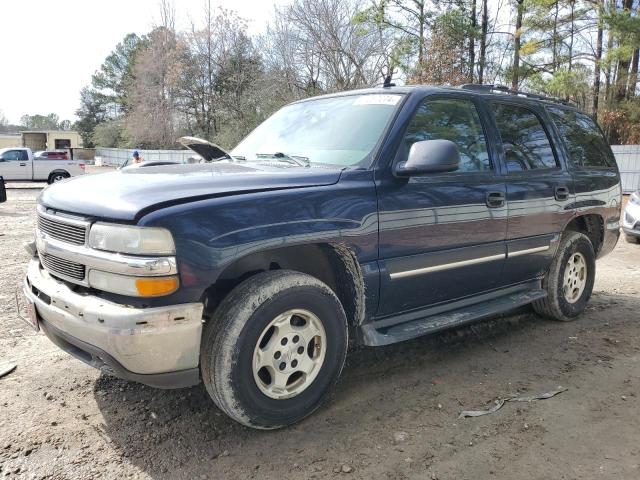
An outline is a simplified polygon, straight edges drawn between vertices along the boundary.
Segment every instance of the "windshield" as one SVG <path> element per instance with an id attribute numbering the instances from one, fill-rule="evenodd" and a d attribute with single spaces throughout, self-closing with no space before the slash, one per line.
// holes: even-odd
<path id="1" fill-rule="evenodd" d="M 402 96 L 397 94 L 368 94 L 315 99 L 286 106 L 265 121 L 243 140 L 231 153 L 234 157 L 249 160 L 263 160 L 267 157 L 277 160 L 285 160 L 289 157 L 298 158 L 309 164 L 328 164 L 342 166 L 369 166 L 368 157 L 378 142 L 383 132 Z"/>

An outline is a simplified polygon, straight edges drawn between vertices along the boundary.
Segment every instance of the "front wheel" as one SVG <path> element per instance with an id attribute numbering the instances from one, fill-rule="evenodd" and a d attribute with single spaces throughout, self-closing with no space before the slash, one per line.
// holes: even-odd
<path id="1" fill-rule="evenodd" d="M 543 286 L 547 291 L 547 297 L 533 303 L 534 310 L 539 314 L 560 321 L 571 321 L 583 312 L 591 295 L 595 278 L 596 266 L 594 249 L 588 237 L 580 232 L 565 232 L 562 238 L 554 259 L 548 272 L 543 281 Z"/>
<path id="2" fill-rule="evenodd" d="M 214 402 L 231 418 L 249 427 L 264 429 L 274 429 L 297 422 L 309 415 L 321 405 L 337 382 L 345 361 L 348 339 L 347 321 L 343 308 L 335 294 L 329 287 L 314 277 L 297 272 L 281 270 L 261 273 L 247 280 L 234 289 L 223 301 L 205 327 L 201 350 L 201 367 L 204 383 Z"/>

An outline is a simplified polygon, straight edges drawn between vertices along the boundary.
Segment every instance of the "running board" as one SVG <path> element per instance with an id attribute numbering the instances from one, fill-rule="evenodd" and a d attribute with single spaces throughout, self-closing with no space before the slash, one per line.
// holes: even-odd
<path id="1" fill-rule="evenodd" d="M 523 291 L 506 295 L 487 301 L 437 314 L 427 316 L 387 327 L 375 328 L 374 324 L 364 324 L 360 328 L 361 343 L 370 346 L 381 346 L 407 340 L 476 321 L 503 313 L 546 297 L 548 293 L 544 290 L 536 289 Z"/>

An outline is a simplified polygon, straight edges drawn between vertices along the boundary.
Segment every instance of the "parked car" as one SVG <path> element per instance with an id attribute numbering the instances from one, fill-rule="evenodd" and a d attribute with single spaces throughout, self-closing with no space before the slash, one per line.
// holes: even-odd
<path id="1" fill-rule="evenodd" d="M 84 162 L 78 161 L 43 158 L 45 157 L 35 158 L 30 148 L 15 147 L 0 149 L 0 173 L 6 180 L 13 181 L 46 181 L 50 184 L 74 176 L 85 174 L 85 166 Z"/>
<path id="2" fill-rule="evenodd" d="M 569 105 L 492 86 L 467 85 L 461 88 L 414 86 L 358 90 L 299 101 L 281 109 L 225 155 L 209 152 L 203 143 L 197 152 L 211 163 L 126 169 L 51 186 L 42 193 L 37 204 L 38 223 L 23 291 L 31 306 L 29 321 L 70 354 L 119 377 L 162 388 L 187 387 L 203 381 L 214 402 L 233 419 L 253 428 L 272 429 L 295 423 L 316 410 L 336 384 L 345 361 L 350 337 L 369 347 L 390 344 L 475 321 L 528 304 L 545 317 L 563 321 L 575 320 L 584 310 L 593 289 L 596 259 L 608 254 L 618 242 L 621 201 L 620 176 L 611 150 L 594 120 Z"/>
<path id="3" fill-rule="evenodd" d="M 627 203 L 625 207 L 623 216 L 622 227 L 624 233 L 627 241 L 631 243 L 640 243 L 640 190 L 639 190 L 630 195 Z"/>
<path id="4" fill-rule="evenodd" d="M 68 160 L 69 156 L 67 151 L 38 151 L 34 153 L 34 159 L 38 160 L 42 159 L 43 160 Z"/>

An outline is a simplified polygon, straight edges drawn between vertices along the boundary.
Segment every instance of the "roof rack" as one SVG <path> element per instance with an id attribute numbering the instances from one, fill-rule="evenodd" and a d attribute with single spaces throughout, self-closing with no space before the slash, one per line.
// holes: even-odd
<path id="1" fill-rule="evenodd" d="M 488 92 L 486 93 L 496 92 L 513 95 L 540 100 L 563 104 L 564 105 L 574 105 L 573 102 L 555 97 L 551 97 L 542 95 L 525 92 L 517 90 L 513 90 L 504 85 L 486 84 L 464 84 L 460 86 L 461 89 Z"/>

